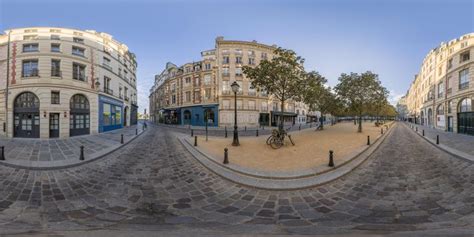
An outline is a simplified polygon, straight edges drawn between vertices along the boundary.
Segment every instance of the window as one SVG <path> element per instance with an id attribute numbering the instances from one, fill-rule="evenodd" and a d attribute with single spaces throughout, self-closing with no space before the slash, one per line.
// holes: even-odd
<path id="1" fill-rule="evenodd" d="M 444 92 L 444 83 L 442 82 L 438 84 L 438 98 L 441 98 L 443 96 Z"/>
<path id="2" fill-rule="evenodd" d="M 22 63 L 22 77 L 35 77 L 39 76 L 38 67 L 38 60 L 34 59 L 36 60 L 24 60 Z"/>
<path id="3" fill-rule="evenodd" d="M 60 44 L 54 43 L 52 44 L 51 45 L 51 52 L 60 52 Z"/>
<path id="4" fill-rule="evenodd" d="M 60 63 L 61 61 L 56 59 L 52 59 L 51 62 L 51 76 L 54 77 L 61 77 Z"/>
<path id="5" fill-rule="evenodd" d="M 223 70 L 223 76 L 229 76 L 229 68 L 225 67 L 221 69 Z"/>
<path id="6" fill-rule="evenodd" d="M 195 91 L 194 94 L 194 102 L 196 102 L 200 101 L 200 92 L 199 91 Z"/>
<path id="7" fill-rule="evenodd" d="M 251 101 L 253 100 L 249 101 L 248 102 L 248 109 L 251 110 L 256 110 L 256 106 L 255 101 Z"/>
<path id="8" fill-rule="evenodd" d="M 223 108 L 225 109 L 229 109 L 230 107 L 230 100 L 223 100 Z"/>
<path id="9" fill-rule="evenodd" d="M 238 67 L 235 69 L 235 75 L 238 76 L 242 76 L 242 68 Z"/>
<path id="10" fill-rule="evenodd" d="M 206 88 L 204 91 L 204 95 L 205 99 L 210 99 L 211 97 L 211 89 L 210 88 Z"/>
<path id="11" fill-rule="evenodd" d="M 110 66 L 111 60 L 109 58 L 105 57 L 103 57 L 103 66 L 107 69 L 112 70 L 112 67 Z"/>
<path id="12" fill-rule="evenodd" d="M 192 72 L 191 71 L 191 67 L 186 67 L 185 69 L 186 73 Z"/>
<path id="13" fill-rule="evenodd" d="M 175 104 L 176 102 L 176 95 L 172 95 L 172 104 Z"/>
<path id="14" fill-rule="evenodd" d="M 440 76 L 442 73 L 442 69 L 441 65 L 438 69 L 438 75 Z"/>
<path id="15" fill-rule="evenodd" d="M 204 76 L 204 84 L 206 85 L 210 85 L 211 83 L 211 75 L 207 74 L 205 75 Z"/>
<path id="16" fill-rule="evenodd" d="M 261 59 L 263 60 L 267 60 L 267 53 L 263 52 L 261 54 Z"/>
<path id="17" fill-rule="evenodd" d="M 185 94 L 185 100 L 186 102 L 190 102 L 191 100 L 191 92 L 189 91 L 188 90 Z"/>
<path id="18" fill-rule="evenodd" d="M 236 57 L 235 60 L 236 58 L 235 63 L 237 64 L 241 64 L 242 62 L 242 57 Z"/>
<path id="19" fill-rule="evenodd" d="M 51 104 L 60 104 L 60 92 L 58 91 L 52 91 L 51 94 Z"/>
<path id="20" fill-rule="evenodd" d="M 229 81 L 222 81 L 222 89 L 224 92 L 228 92 L 230 89 L 229 85 Z"/>
<path id="21" fill-rule="evenodd" d="M 82 81 L 86 81 L 87 79 L 86 80 L 85 66 L 77 63 L 73 63 L 73 79 Z"/>
<path id="22" fill-rule="evenodd" d="M 453 65 L 453 59 L 452 58 L 448 60 L 448 66 L 447 64 L 448 69 L 451 69 Z"/>
<path id="23" fill-rule="evenodd" d="M 254 57 L 255 55 L 255 51 L 251 50 L 248 51 L 248 56 L 250 57 Z"/>
<path id="24" fill-rule="evenodd" d="M 243 85 L 242 81 L 236 81 L 239 86 L 238 94 L 242 94 L 243 88 L 243 87 L 242 83 Z"/>
<path id="25" fill-rule="evenodd" d="M 110 86 L 111 78 L 109 78 L 105 76 L 104 75 L 103 81 L 104 81 L 103 85 L 104 89 L 104 92 L 108 94 L 113 95 L 113 91 L 110 88 Z"/>
<path id="26" fill-rule="evenodd" d="M 236 49 L 235 52 L 236 55 L 242 55 L 242 49 Z"/>
<path id="27" fill-rule="evenodd" d="M 36 52 L 40 51 L 38 49 L 38 44 L 36 43 L 34 44 L 23 44 L 23 52 Z"/>
<path id="28" fill-rule="evenodd" d="M 53 33 L 50 37 L 51 40 L 60 40 L 60 36 L 59 35 L 55 35 Z"/>
<path id="29" fill-rule="evenodd" d="M 472 100 L 470 98 L 466 98 L 462 100 L 459 104 L 459 112 L 471 112 L 473 110 L 472 107 Z"/>
<path id="30" fill-rule="evenodd" d="M 251 65 L 255 65 L 255 59 L 253 58 L 248 58 L 248 64 Z"/>
<path id="31" fill-rule="evenodd" d="M 73 37 L 73 42 L 76 43 L 84 44 L 84 39 L 76 37 Z"/>
<path id="32" fill-rule="evenodd" d="M 205 66 L 205 70 L 210 70 L 211 68 L 211 64 L 210 63 L 206 63 Z"/>
<path id="33" fill-rule="evenodd" d="M 268 109 L 268 105 L 266 101 L 262 101 L 261 104 L 261 111 L 267 111 Z"/>
<path id="34" fill-rule="evenodd" d="M 460 90 L 465 89 L 469 87 L 469 69 L 467 68 L 465 69 L 460 71 L 459 74 L 459 88 Z"/>
<path id="35" fill-rule="evenodd" d="M 468 50 L 467 52 L 461 53 L 460 56 L 460 63 L 470 60 L 470 53 Z"/>
<path id="36" fill-rule="evenodd" d="M 73 46 L 72 49 L 72 54 L 75 55 L 84 57 L 85 55 L 85 49 L 79 47 Z"/>
<path id="37" fill-rule="evenodd" d="M 223 64 L 229 64 L 229 56 L 224 56 L 223 59 Z"/>
<path id="38" fill-rule="evenodd" d="M 451 99 L 448 103 L 448 113 L 452 113 L 453 103 L 453 102 Z"/>
<path id="39" fill-rule="evenodd" d="M 186 77 L 185 79 L 185 83 L 188 84 L 192 83 L 191 82 L 191 77 Z"/>

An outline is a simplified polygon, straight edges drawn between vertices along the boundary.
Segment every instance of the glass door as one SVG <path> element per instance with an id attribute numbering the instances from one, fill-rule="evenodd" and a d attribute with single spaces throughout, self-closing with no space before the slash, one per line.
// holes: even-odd
<path id="1" fill-rule="evenodd" d="M 49 128 L 49 132 L 50 138 L 55 138 L 59 137 L 59 113 L 50 113 Z"/>

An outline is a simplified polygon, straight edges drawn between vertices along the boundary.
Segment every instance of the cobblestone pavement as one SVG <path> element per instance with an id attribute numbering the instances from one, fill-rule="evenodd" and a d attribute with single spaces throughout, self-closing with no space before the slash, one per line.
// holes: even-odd
<path id="1" fill-rule="evenodd" d="M 0 146 L 5 146 L 5 156 L 7 161 L 15 160 L 34 161 L 42 161 L 46 162 L 73 159 L 78 160 L 80 153 L 80 146 L 84 146 L 84 153 L 86 157 L 93 157 L 103 151 L 116 147 L 120 145 L 121 134 L 124 134 L 124 140 L 130 139 L 135 136 L 137 125 L 134 125 L 129 127 L 99 134 L 80 136 L 62 139 L 63 138 L 53 139 L 39 139 L 17 138 L 0 138 Z M 142 126 L 141 124 L 137 126 L 141 130 Z"/>
<path id="2" fill-rule="evenodd" d="M 473 147 L 474 141 L 474 136 L 443 131 L 432 128 L 411 123 L 405 123 L 408 125 L 412 125 L 418 128 L 418 133 L 422 134 L 422 130 L 425 130 L 425 136 L 431 139 L 436 139 L 436 135 L 439 135 L 440 143 L 448 146 L 449 147 L 463 152 L 474 156 L 474 151 Z"/>
<path id="3" fill-rule="evenodd" d="M 392 233 L 432 233 L 464 234 L 468 236 L 474 232 L 474 164 L 451 156 L 438 150 L 403 126 L 397 125 L 385 141 L 364 164 L 348 175 L 323 186 L 295 191 L 269 191 L 245 187 L 226 181 L 200 165 L 181 145 L 172 133 L 160 127 L 149 126 L 149 131 L 123 148 L 97 161 L 74 168 L 50 171 L 31 171 L 0 166 L 0 233 L 40 233 L 54 234 L 81 233 L 76 236 L 92 235 L 90 231 L 104 228 L 111 231 L 158 231 L 180 235 L 215 234 L 324 234 L 373 233 L 377 234 Z"/>

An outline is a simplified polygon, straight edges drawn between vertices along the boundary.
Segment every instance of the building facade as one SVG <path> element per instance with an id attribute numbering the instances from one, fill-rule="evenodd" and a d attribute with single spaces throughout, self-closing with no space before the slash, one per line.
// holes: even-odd
<path id="1" fill-rule="evenodd" d="M 64 137 L 97 133 L 136 124 L 137 120 L 136 61 L 135 55 L 129 51 L 127 46 L 113 39 L 111 35 L 89 30 L 85 31 L 72 29 L 47 27 L 34 27 L 7 30 L 0 38 L 0 122 L 3 126 L 0 134 L 10 137 L 45 138 Z"/>
<path id="2" fill-rule="evenodd" d="M 155 76 L 155 83 L 150 92 L 150 119 L 154 122 L 174 124 L 203 126 L 207 123 L 211 126 L 233 126 L 234 120 L 234 110 L 237 106 L 238 116 L 238 124 L 242 126 L 276 126 L 278 119 L 283 118 L 286 125 L 309 122 L 314 120 L 316 114 L 308 111 L 308 106 L 303 104 L 290 101 L 285 104 L 285 111 L 281 113 L 279 102 L 263 91 L 258 91 L 252 87 L 249 79 L 243 74 L 242 67 L 246 65 L 258 65 L 261 60 L 271 59 L 276 46 L 270 46 L 253 41 L 249 42 L 245 41 L 226 40 L 222 37 L 216 37 L 215 48 L 201 52 L 201 61 L 187 63 L 179 67 L 172 63 L 168 63 L 162 73 Z M 234 81 L 238 83 L 240 87 L 236 102 L 230 86 Z"/>
<path id="3" fill-rule="evenodd" d="M 408 119 L 413 122 L 446 131 L 474 135 L 474 60 L 472 55 L 474 52 L 474 33 L 469 33 L 447 43 L 443 43 L 438 47 L 430 51 L 423 61 L 419 72 L 411 84 L 406 96 L 408 112 Z"/>

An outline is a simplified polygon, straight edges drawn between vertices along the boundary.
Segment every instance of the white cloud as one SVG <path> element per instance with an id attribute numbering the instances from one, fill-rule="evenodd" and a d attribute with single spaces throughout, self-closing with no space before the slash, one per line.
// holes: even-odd
<path id="1" fill-rule="evenodd" d="M 389 103 L 395 106 L 400 98 L 404 96 L 406 94 L 402 93 L 398 93 L 394 92 L 396 91 L 390 90 L 388 98 Z"/>

